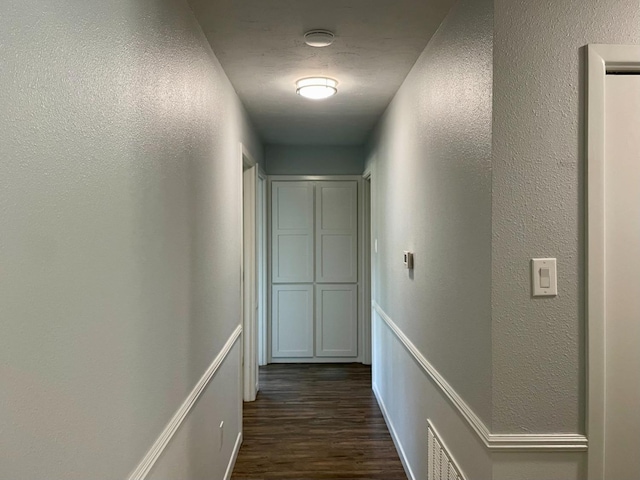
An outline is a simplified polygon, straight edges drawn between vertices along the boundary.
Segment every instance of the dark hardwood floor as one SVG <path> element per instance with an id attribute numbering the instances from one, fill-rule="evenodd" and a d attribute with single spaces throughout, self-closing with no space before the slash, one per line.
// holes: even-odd
<path id="1" fill-rule="evenodd" d="M 278 364 L 260 367 L 260 391 L 255 402 L 244 404 L 244 440 L 231 478 L 238 480 L 281 480 L 361 479 L 407 480 L 404 471 L 383 418 L 371 390 L 371 368 L 360 364 Z"/>

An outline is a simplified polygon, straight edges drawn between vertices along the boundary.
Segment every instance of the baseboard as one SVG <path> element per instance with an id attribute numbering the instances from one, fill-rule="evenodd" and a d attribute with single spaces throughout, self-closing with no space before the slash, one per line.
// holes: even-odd
<path id="1" fill-rule="evenodd" d="M 547 434 L 493 434 L 480 418 L 436 369 L 428 361 L 411 341 L 374 300 L 372 306 L 378 315 L 401 343 L 417 364 L 430 379 L 442 392 L 446 396 L 450 403 L 458 412 L 482 441 L 486 448 L 492 451 L 586 451 L 588 447 L 588 441 L 586 435 L 576 434 L 555 433 Z"/>
<path id="2" fill-rule="evenodd" d="M 381 395 L 379 392 L 375 383 L 372 384 L 372 389 L 376 398 L 386 424 L 391 436 L 406 474 L 409 480 L 417 480 L 412 470 L 399 438 L 392 422 L 389 416 L 385 405 Z"/>
<path id="3" fill-rule="evenodd" d="M 128 476 L 129 480 L 144 480 L 162 454 L 164 450 L 189 414 L 191 410 L 218 370 L 235 344 L 242 332 L 242 326 L 238 325 L 216 357 L 169 422 L 156 441 L 133 472 Z"/>
<path id="4" fill-rule="evenodd" d="M 239 432 L 237 438 L 228 466 L 225 473 L 224 480 L 230 480 L 232 475 L 233 471 L 239 452 L 242 442 L 243 435 L 242 432 Z"/>

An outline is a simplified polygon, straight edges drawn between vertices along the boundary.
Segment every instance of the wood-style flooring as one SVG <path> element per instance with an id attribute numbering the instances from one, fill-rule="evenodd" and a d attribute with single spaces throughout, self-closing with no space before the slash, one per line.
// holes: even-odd
<path id="1" fill-rule="evenodd" d="M 236 480 L 278 480 L 293 479 L 297 480 L 346 479 L 406 480 L 406 476 L 381 413 L 371 390 L 371 368 L 358 364 L 273 364 L 260 369 L 260 391 L 256 401 L 244 404 L 244 437 L 232 477 Z"/>

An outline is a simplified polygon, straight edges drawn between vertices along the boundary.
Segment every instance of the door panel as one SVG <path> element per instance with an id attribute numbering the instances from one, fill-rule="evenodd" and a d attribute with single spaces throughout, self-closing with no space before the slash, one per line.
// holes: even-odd
<path id="1" fill-rule="evenodd" d="M 637 413 L 640 406 L 640 299 L 640 218 L 640 75 L 608 75 L 606 80 L 605 155 L 605 289 L 605 377 L 606 381 L 605 404 L 605 479 L 640 479 L 640 417 Z"/>
<path id="2" fill-rule="evenodd" d="M 316 190 L 316 283 L 354 283 L 358 282 L 357 235 L 357 181 L 342 181 L 340 182 L 317 182 Z"/>
<path id="3" fill-rule="evenodd" d="M 277 258 L 277 272 L 278 278 L 273 280 L 282 282 L 286 281 L 291 282 L 298 280 L 301 282 L 310 282 L 311 271 L 310 270 L 311 266 L 305 259 L 312 258 L 312 249 L 309 243 L 309 235 L 303 234 L 279 234 L 276 238 L 274 245 L 278 253 Z"/>
<path id="4" fill-rule="evenodd" d="M 342 285 L 316 285 L 316 356 L 323 357 L 357 357 L 357 285 Z"/>
<path id="5" fill-rule="evenodd" d="M 274 285 L 272 290 L 272 357 L 313 357 L 313 285 Z"/>
<path id="6" fill-rule="evenodd" d="M 278 230 L 287 230 L 306 229 L 312 227 L 312 220 L 309 216 L 308 208 L 313 186 L 310 182 L 274 182 L 273 185 L 276 201 L 277 211 L 279 214 L 276 218 L 275 224 Z"/>
<path id="7" fill-rule="evenodd" d="M 350 280 L 357 268 L 355 256 L 353 252 L 353 235 L 327 234 L 322 234 L 319 239 L 318 253 L 318 257 L 322 259 L 318 266 L 318 271 L 319 281 L 330 281 L 337 282 Z"/>
<path id="8" fill-rule="evenodd" d="M 356 209 L 355 182 L 326 182 L 327 184 L 318 183 L 319 203 L 321 207 L 321 217 L 320 228 L 324 230 L 350 230 L 354 227 L 356 220 Z"/>
<path id="9" fill-rule="evenodd" d="M 313 205 L 313 184 L 309 182 L 272 182 L 272 283 L 308 283 L 313 282 L 314 274 L 314 254 L 313 246 L 314 242 Z"/>

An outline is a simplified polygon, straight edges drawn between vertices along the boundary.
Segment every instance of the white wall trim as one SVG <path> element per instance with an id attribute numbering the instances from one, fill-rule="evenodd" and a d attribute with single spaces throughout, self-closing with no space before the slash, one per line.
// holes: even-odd
<path id="1" fill-rule="evenodd" d="M 640 46 L 608 45 L 588 45 L 586 55 L 586 123 L 585 127 L 587 178 L 587 226 L 586 305 L 587 321 L 586 325 L 587 335 L 586 371 L 587 379 L 587 413 L 586 430 L 591 443 L 588 456 L 588 479 L 593 480 L 602 480 L 604 476 L 605 418 L 605 217 L 605 85 L 607 73 L 613 71 L 640 72 Z"/>
<path id="2" fill-rule="evenodd" d="M 360 221 L 361 225 L 360 245 L 361 251 L 360 256 L 361 262 L 360 269 L 361 287 L 359 295 L 361 296 L 361 312 L 360 316 L 362 320 L 362 350 L 361 354 L 363 363 L 370 366 L 372 362 L 372 329 L 371 318 L 372 314 L 371 305 L 372 279 L 372 263 L 371 216 L 372 212 L 371 207 L 371 172 L 368 177 L 364 177 L 360 183 L 360 193 L 361 205 L 360 209 L 361 215 Z"/>
<path id="3" fill-rule="evenodd" d="M 271 181 L 354 181 L 358 181 L 362 179 L 362 175 L 269 175 L 268 178 Z"/>
<path id="4" fill-rule="evenodd" d="M 567 451 L 581 451 L 587 449 L 587 439 L 585 435 L 560 433 L 554 434 L 493 434 L 484 423 L 437 370 L 428 361 L 411 341 L 374 300 L 372 306 L 380 317 L 397 337 L 421 368 L 440 389 L 481 440 L 487 449 L 494 451 L 514 450 L 523 451 L 539 450 Z"/>
<path id="5" fill-rule="evenodd" d="M 258 298 L 257 285 L 258 276 L 257 259 L 257 225 L 256 221 L 258 204 L 257 195 L 259 168 L 254 158 L 241 141 L 239 145 L 241 170 L 241 270 L 241 298 L 243 325 L 243 397 L 245 401 L 254 401 L 257 395 L 258 373 L 258 361 L 257 302 Z"/>
<path id="6" fill-rule="evenodd" d="M 239 452 L 242 443 L 243 433 L 239 431 L 237 438 L 232 455 L 231 457 L 225 473 L 224 480 L 230 480 L 232 475 L 233 471 Z"/>
<path id="7" fill-rule="evenodd" d="M 382 397 L 375 383 L 373 383 L 372 388 L 387 426 L 400 458 L 401 462 L 409 480 L 417 480 L 417 477 L 414 475 L 405 452 L 403 448 L 394 426 L 389 416 Z"/>
<path id="8" fill-rule="evenodd" d="M 183 403 L 171 419 L 156 441 L 137 467 L 128 478 L 131 480 L 144 480 L 186 418 L 197 401 L 226 358 L 241 334 L 242 332 L 242 326 L 238 325 L 214 360 L 189 394 Z"/>

